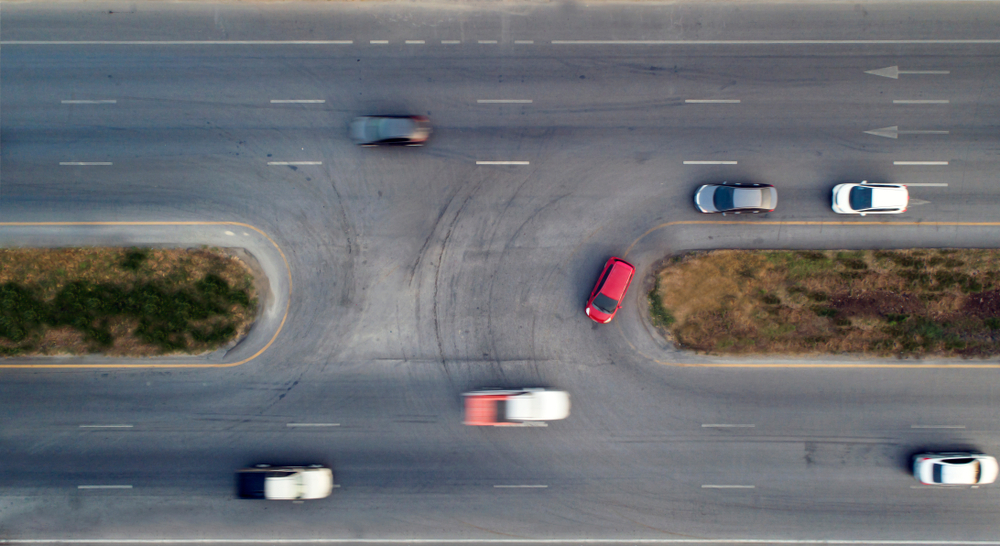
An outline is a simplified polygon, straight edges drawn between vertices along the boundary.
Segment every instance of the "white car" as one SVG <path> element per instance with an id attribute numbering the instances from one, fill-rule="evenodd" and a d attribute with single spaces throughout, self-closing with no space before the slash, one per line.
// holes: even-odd
<path id="1" fill-rule="evenodd" d="M 991 456 L 973 453 L 963 452 L 959 453 L 927 453 L 915 456 L 913 464 L 914 477 L 923 484 L 934 485 L 973 485 L 993 483 L 997 479 L 1000 468 L 996 459 Z"/>
<path id="2" fill-rule="evenodd" d="M 569 394 L 564 391 L 549 390 L 542 388 L 524 388 L 515 390 L 487 389 L 464 393 L 465 418 L 463 422 L 467 425 L 484 426 L 509 426 L 539 424 L 545 421 L 565 419 L 569 414 L 570 406 Z"/>
<path id="3" fill-rule="evenodd" d="M 257 465 L 256 467 L 239 470 L 237 474 L 238 494 L 240 498 L 276 500 L 304 500 L 325 498 L 331 494 L 333 486 L 332 470 L 319 465 L 270 467 L 270 465 Z"/>
<path id="4" fill-rule="evenodd" d="M 835 186 L 832 191 L 832 210 L 839 214 L 858 214 L 862 216 L 869 214 L 898 214 L 906 211 L 908 203 L 908 191 L 905 185 L 879 184 L 872 184 L 865 181 L 859 183 L 846 183 Z"/>

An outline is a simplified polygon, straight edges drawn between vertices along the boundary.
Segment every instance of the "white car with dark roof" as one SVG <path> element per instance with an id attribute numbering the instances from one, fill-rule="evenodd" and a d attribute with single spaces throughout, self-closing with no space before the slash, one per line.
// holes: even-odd
<path id="1" fill-rule="evenodd" d="M 946 453 L 926 453 L 915 456 L 913 460 L 913 469 L 914 477 L 923 484 L 932 485 L 974 485 L 989 484 L 995 482 L 1000 471 L 997 460 L 991 456 L 977 453 L 961 452 L 950 452 Z"/>
<path id="2" fill-rule="evenodd" d="M 908 191 L 905 185 L 883 184 L 872 184 L 865 181 L 859 183 L 846 183 L 835 186 L 832 191 L 832 210 L 839 214 L 857 214 L 863 216 L 870 214 L 899 214 L 906 211 L 908 204 Z"/>

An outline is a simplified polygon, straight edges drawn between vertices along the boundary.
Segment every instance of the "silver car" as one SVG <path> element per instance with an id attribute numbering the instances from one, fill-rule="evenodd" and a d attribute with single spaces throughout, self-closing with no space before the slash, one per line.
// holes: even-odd
<path id="1" fill-rule="evenodd" d="M 709 184 L 699 187 L 694 198 L 696 209 L 703 213 L 713 213 L 731 214 L 771 212 L 775 209 L 777 202 L 777 191 L 772 185 L 739 183 L 733 184 L 723 183 L 721 184 Z"/>

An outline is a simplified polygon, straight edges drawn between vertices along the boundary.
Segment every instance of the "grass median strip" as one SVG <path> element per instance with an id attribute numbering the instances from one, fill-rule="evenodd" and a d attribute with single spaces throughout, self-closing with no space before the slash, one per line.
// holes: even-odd
<path id="1" fill-rule="evenodd" d="M 657 274 L 649 299 L 651 321 L 683 348 L 716 355 L 855 354 L 873 356 L 926 357 L 937 356 L 986 357 L 1000 354 L 1000 250 L 917 249 L 890 251 L 760 251 L 726 250 L 692 253 L 671 258 Z"/>
<path id="2" fill-rule="evenodd" d="M 257 303 L 252 273 L 241 261 L 220 249 L 73 248 L 69 249 L 0 249 L 0 356 L 26 356 L 99 353 L 111 356 L 150 356 L 170 354 L 199 354 L 231 344 L 246 334 L 255 317 Z"/>

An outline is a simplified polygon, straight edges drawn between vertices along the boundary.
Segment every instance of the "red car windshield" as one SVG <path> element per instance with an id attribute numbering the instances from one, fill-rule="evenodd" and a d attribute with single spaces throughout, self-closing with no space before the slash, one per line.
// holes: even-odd
<path id="1" fill-rule="evenodd" d="M 617 308 L 619 302 L 603 294 L 599 293 L 593 300 L 593 306 L 599 310 L 607 314 L 612 314 Z"/>

